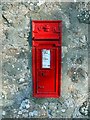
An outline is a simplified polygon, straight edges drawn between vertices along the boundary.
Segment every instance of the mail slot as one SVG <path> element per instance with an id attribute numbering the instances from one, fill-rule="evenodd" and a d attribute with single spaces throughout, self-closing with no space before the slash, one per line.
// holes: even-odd
<path id="1" fill-rule="evenodd" d="M 36 97 L 40 98 L 47 97 L 45 98 L 53 97 L 51 98 L 60 97 L 61 89 L 61 53 L 62 35 L 62 21 L 60 20 L 33 20 L 32 23 L 32 69 L 33 87 L 33 96 Z"/>

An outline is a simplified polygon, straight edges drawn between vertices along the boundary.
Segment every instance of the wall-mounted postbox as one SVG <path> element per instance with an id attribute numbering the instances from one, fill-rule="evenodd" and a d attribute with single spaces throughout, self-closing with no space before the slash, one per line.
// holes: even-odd
<path id="1" fill-rule="evenodd" d="M 33 20 L 32 23 L 32 69 L 33 87 L 33 96 L 36 97 L 40 97 L 38 98 L 45 97 L 58 97 L 60 96 L 61 84 L 61 50 L 62 32 L 62 21 L 60 20 Z"/>

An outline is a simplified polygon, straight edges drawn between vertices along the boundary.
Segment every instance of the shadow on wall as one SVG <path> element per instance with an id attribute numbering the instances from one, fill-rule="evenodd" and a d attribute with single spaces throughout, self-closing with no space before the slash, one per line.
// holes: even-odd
<path id="1" fill-rule="evenodd" d="M 29 68 L 31 72 L 32 73 L 32 21 L 30 17 L 30 30 L 28 38 L 29 48 L 28 61 L 28 68 Z M 32 77 L 32 75 L 31 73 L 31 75 Z"/>
<path id="2" fill-rule="evenodd" d="M 29 33 L 28 40 L 30 48 L 32 47 L 32 20 L 30 16 L 30 32 Z"/>
<path id="3" fill-rule="evenodd" d="M 28 38 L 29 47 L 28 60 L 28 67 L 30 70 L 30 77 L 32 81 L 32 23 L 31 16 L 30 18 L 30 30 Z M 31 84 L 30 87 L 31 87 L 30 90 L 31 88 L 30 97 L 32 97 L 32 91 L 33 93 L 32 86 L 32 82 L 31 80 L 30 83 Z"/>

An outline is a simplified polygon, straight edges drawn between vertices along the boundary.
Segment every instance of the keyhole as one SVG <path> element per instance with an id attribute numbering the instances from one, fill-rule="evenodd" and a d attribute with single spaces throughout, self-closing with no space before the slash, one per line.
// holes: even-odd
<path id="1" fill-rule="evenodd" d="M 42 73 L 42 76 L 44 76 L 44 73 Z"/>

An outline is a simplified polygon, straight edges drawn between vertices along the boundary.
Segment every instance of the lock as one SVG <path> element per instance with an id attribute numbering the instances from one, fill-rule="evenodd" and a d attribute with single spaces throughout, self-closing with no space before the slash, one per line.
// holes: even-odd
<path id="1" fill-rule="evenodd" d="M 44 72 L 43 74 L 42 72 L 42 76 L 45 76 Z"/>
<path id="2" fill-rule="evenodd" d="M 33 89 L 33 97 L 42 98 L 56 98 L 60 97 L 61 89 L 61 56 L 62 37 L 62 21 L 60 20 L 33 20 L 32 23 L 32 67 Z"/>

